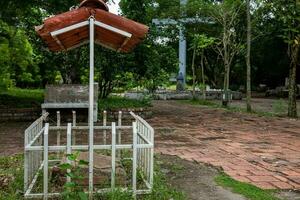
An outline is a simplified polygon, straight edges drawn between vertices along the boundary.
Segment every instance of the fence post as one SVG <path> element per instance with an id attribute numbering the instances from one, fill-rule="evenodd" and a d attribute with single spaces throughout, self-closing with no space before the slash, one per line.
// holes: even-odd
<path id="1" fill-rule="evenodd" d="M 57 127 L 60 127 L 61 125 L 61 118 L 60 111 L 57 111 Z M 57 135 L 57 146 L 60 146 L 61 133 L 60 130 L 58 130 Z M 60 156 L 60 152 L 58 152 L 57 155 Z"/>
<path id="2" fill-rule="evenodd" d="M 115 176 L 116 160 L 116 126 L 115 122 L 112 122 L 112 147 L 111 151 L 112 161 L 111 166 L 112 164 L 111 175 L 111 189 L 114 189 L 115 187 Z"/>
<path id="3" fill-rule="evenodd" d="M 103 126 L 106 126 L 107 124 L 107 111 L 103 111 Z M 107 134 L 106 129 L 104 129 L 103 134 L 103 142 L 105 146 L 106 144 Z"/>
<path id="4" fill-rule="evenodd" d="M 132 189 L 134 198 L 136 198 L 137 182 L 137 151 L 137 123 L 135 122 L 134 121 L 132 126 L 133 128 L 133 151 L 132 168 Z"/>
<path id="5" fill-rule="evenodd" d="M 72 140 L 71 142 L 72 136 L 72 129 L 71 131 L 72 127 L 71 129 L 72 124 L 70 123 L 68 123 L 67 130 L 67 157 L 68 155 L 70 155 L 72 152 L 71 146 Z M 68 175 L 67 180 L 68 183 L 69 181 L 70 183 L 71 179 Z M 67 163 L 71 164 L 71 162 L 68 158 L 68 157 L 67 158 Z M 69 173 L 71 172 L 69 168 L 67 171 Z"/>
<path id="6" fill-rule="evenodd" d="M 44 170 L 43 183 L 44 181 L 43 188 L 44 198 L 42 199 L 47 200 L 48 198 L 48 135 L 49 127 L 49 123 L 47 123 L 45 124 L 44 137 Z"/>
<path id="7" fill-rule="evenodd" d="M 29 160 L 29 155 L 28 151 L 25 150 L 24 155 L 24 193 L 26 193 L 28 186 L 28 176 L 29 178 L 28 172 L 29 162 L 28 164 Z M 24 143 L 25 149 L 28 143 L 28 133 L 26 130 L 24 136 L 25 138 Z"/>
<path id="8" fill-rule="evenodd" d="M 152 190 L 153 186 L 153 181 L 154 165 L 154 129 L 151 128 L 150 131 L 150 136 L 151 140 L 150 140 L 153 146 L 152 147 L 150 153 L 150 185 Z"/>
<path id="9" fill-rule="evenodd" d="M 121 136 L 122 138 L 121 134 L 122 134 L 121 130 L 122 122 L 122 111 L 119 111 L 118 116 L 118 128 L 119 126 L 118 133 L 118 144 L 120 145 L 122 144 L 122 140 Z M 121 148 L 118 152 L 118 158 L 121 158 Z"/>
<path id="10" fill-rule="evenodd" d="M 76 111 L 72 111 L 73 119 L 73 127 L 76 127 Z M 72 144 L 75 145 L 76 145 L 76 140 L 75 129 L 72 134 Z"/>

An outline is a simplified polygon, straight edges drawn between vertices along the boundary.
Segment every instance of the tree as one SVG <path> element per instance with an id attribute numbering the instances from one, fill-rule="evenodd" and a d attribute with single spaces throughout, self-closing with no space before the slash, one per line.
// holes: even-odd
<path id="1" fill-rule="evenodd" d="M 205 50 L 213 45 L 215 41 L 215 38 L 206 36 L 205 34 L 195 34 L 193 40 L 192 45 L 193 53 L 192 64 L 193 82 L 193 98 L 195 98 L 195 94 L 196 78 L 195 59 L 197 55 L 200 55 L 201 77 L 203 90 L 202 89 L 204 100 L 205 98 L 205 83 L 204 64 L 205 54 Z"/>
<path id="2" fill-rule="evenodd" d="M 27 38 L 24 31 L 16 29 L 8 25 L 4 22 L 0 20 L 0 50 L 1 54 L 0 59 L 0 68 L 1 72 L 0 79 L 0 84 L 2 89 L 6 89 L 14 84 L 20 85 L 25 84 L 29 84 L 41 78 L 37 75 L 38 71 L 34 62 L 33 61 L 33 52 L 32 47 Z"/>
<path id="3" fill-rule="evenodd" d="M 135 82 L 139 83 L 140 85 L 145 87 L 151 92 L 155 91 L 159 85 L 163 85 L 163 83 L 167 82 L 168 78 L 167 74 L 177 71 L 178 61 L 176 53 L 177 49 L 172 46 L 175 36 L 168 31 L 170 29 L 162 31 L 158 31 L 156 27 L 152 24 L 152 20 L 157 13 L 159 13 L 160 9 L 167 11 L 159 14 L 164 15 L 168 15 L 169 10 L 165 8 L 169 5 L 165 0 L 159 0 L 159 6 L 155 6 L 152 0 L 144 0 L 140 1 L 128 0 L 121 0 L 120 6 L 122 11 L 122 14 L 127 17 L 150 26 L 150 31 L 147 36 L 143 43 L 138 46 L 134 51 L 127 56 L 127 61 L 125 64 L 135 75 Z M 163 39 L 159 36 L 165 35 L 169 37 Z M 171 6 L 176 6 L 171 3 Z"/>
<path id="4" fill-rule="evenodd" d="M 282 31 L 281 36 L 284 40 L 288 47 L 287 49 L 287 53 L 290 59 L 289 74 L 289 95 L 288 112 L 288 116 L 295 118 L 297 117 L 297 104 L 296 100 L 297 94 L 297 81 L 296 83 L 297 66 L 299 66 L 299 59 L 300 37 L 300 0 L 276 0 L 274 1 L 267 1 L 273 9 L 272 11 L 282 24 Z"/>
<path id="5" fill-rule="evenodd" d="M 224 83 L 223 87 L 224 93 L 224 98 L 222 99 L 222 103 L 224 106 L 228 106 L 229 100 L 229 94 L 230 74 L 231 66 L 236 55 L 241 51 L 242 47 L 242 42 L 239 40 L 237 30 L 238 20 L 243 4 L 239 1 L 225 0 L 221 3 L 217 3 L 212 5 L 210 13 L 212 17 L 222 28 L 222 32 L 220 36 L 218 44 L 220 44 L 216 46 L 217 51 L 221 57 L 223 61 L 224 67 Z"/>
<path id="6" fill-rule="evenodd" d="M 247 111 L 250 112 L 251 112 L 252 108 L 251 110 L 251 22 L 250 5 L 250 0 L 246 0 L 247 8 L 247 53 L 246 57 L 247 73 Z"/>

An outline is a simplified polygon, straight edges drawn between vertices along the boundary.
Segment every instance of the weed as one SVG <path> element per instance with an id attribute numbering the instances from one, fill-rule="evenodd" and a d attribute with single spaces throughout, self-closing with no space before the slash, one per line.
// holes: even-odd
<path id="1" fill-rule="evenodd" d="M 274 194 L 275 191 L 269 190 L 264 190 L 250 184 L 237 181 L 233 179 L 227 175 L 223 173 L 221 174 L 215 178 L 216 183 L 221 186 L 228 188 L 229 188 L 235 193 L 241 194 L 242 195 L 246 197 L 247 199 L 252 200 L 279 200 L 279 198 L 275 197 Z"/>

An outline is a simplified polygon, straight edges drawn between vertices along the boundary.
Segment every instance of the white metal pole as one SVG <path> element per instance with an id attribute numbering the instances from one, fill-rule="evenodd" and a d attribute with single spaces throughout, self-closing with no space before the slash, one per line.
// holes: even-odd
<path id="1" fill-rule="evenodd" d="M 93 17 L 92 16 L 89 20 L 90 41 L 90 65 L 89 86 L 89 199 L 92 200 L 93 198 L 93 168 L 94 164 L 93 164 L 94 144 L 94 121 L 93 117 L 94 107 L 94 21 L 95 21 Z"/>
<path id="2" fill-rule="evenodd" d="M 61 118 L 60 111 L 57 111 L 57 127 L 60 127 L 61 125 Z M 60 146 L 61 140 L 60 142 L 61 138 L 61 134 L 60 130 L 58 130 L 57 135 L 57 146 Z M 58 160 L 60 157 L 60 152 L 57 152 Z"/>
<path id="3" fill-rule="evenodd" d="M 107 111 L 104 111 L 103 114 L 103 126 L 106 126 L 107 124 Z M 103 144 L 106 145 L 107 133 L 105 129 L 103 132 Z"/>
<path id="4" fill-rule="evenodd" d="M 119 111 L 118 118 L 118 126 L 121 127 L 122 125 L 122 111 Z M 122 135 L 121 137 L 122 132 L 119 128 L 118 131 L 118 135 L 117 133 L 118 137 L 118 144 L 120 145 L 122 142 Z M 121 154 L 122 150 L 119 150 L 118 153 L 118 158 L 121 158 Z"/>
<path id="5" fill-rule="evenodd" d="M 76 127 L 76 111 L 72 111 L 73 118 L 73 122 L 72 126 L 75 127 Z M 72 133 L 72 143 L 75 147 L 76 144 L 76 140 L 75 129 Z"/>
<path id="6" fill-rule="evenodd" d="M 137 123 L 135 122 L 132 123 L 133 131 L 133 150 L 132 167 L 132 186 L 133 194 L 134 198 L 136 198 L 137 182 Z"/>
<path id="7" fill-rule="evenodd" d="M 72 143 L 71 139 L 72 141 L 72 127 L 71 129 L 72 124 L 70 123 L 68 123 L 67 128 L 67 155 L 70 155 L 72 152 L 71 145 L 72 145 L 71 141 Z M 71 178 L 68 175 L 67 179 L 67 182 L 71 182 Z M 67 157 L 67 163 L 71 164 L 71 162 Z M 69 168 L 67 171 L 69 173 L 71 172 Z"/>
<path id="8" fill-rule="evenodd" d="M 111 147 L 112 145 L 111 152 L 111 160 L 112 158 L 111 167 L 112 165 L 111 174 L 111 189 L 114 190 L 115 188 L 115 179 L 116 163 L 116 126 L 115 122 L 112 122 L 112 142 L 110 143 L 112 143 Z"/>
<path id="9" fill-rule="evenodd" d="M 44 182 L 43 187 L 43 195 L 44 195 L 43 199 L 46 200 L 48 199 L 48 136 L 49 124 L 47 124 L 49 123 L 45 124 L 44 137 L 44 171 L 43 169 L 44 173 L 43 182 Z"/>

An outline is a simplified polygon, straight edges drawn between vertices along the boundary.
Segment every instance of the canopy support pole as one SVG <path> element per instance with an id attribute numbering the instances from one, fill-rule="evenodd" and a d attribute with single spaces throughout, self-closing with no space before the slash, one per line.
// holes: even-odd
<path id="1" fill-rule="evenodd" d="M 93 120 L 94 114 L 94 64 L 94 41 L 95 37 L 94 28 L 94 22 L 96 20 L 92 17 L 90 17 L 89 22 L 90 45 L 90 64 L 89 85 L 89 134 L 89 199 L 92 200 L 93 198 L 93 171 L 94 163 L 93 165 L 94 149 L 94 118 Z"/>

